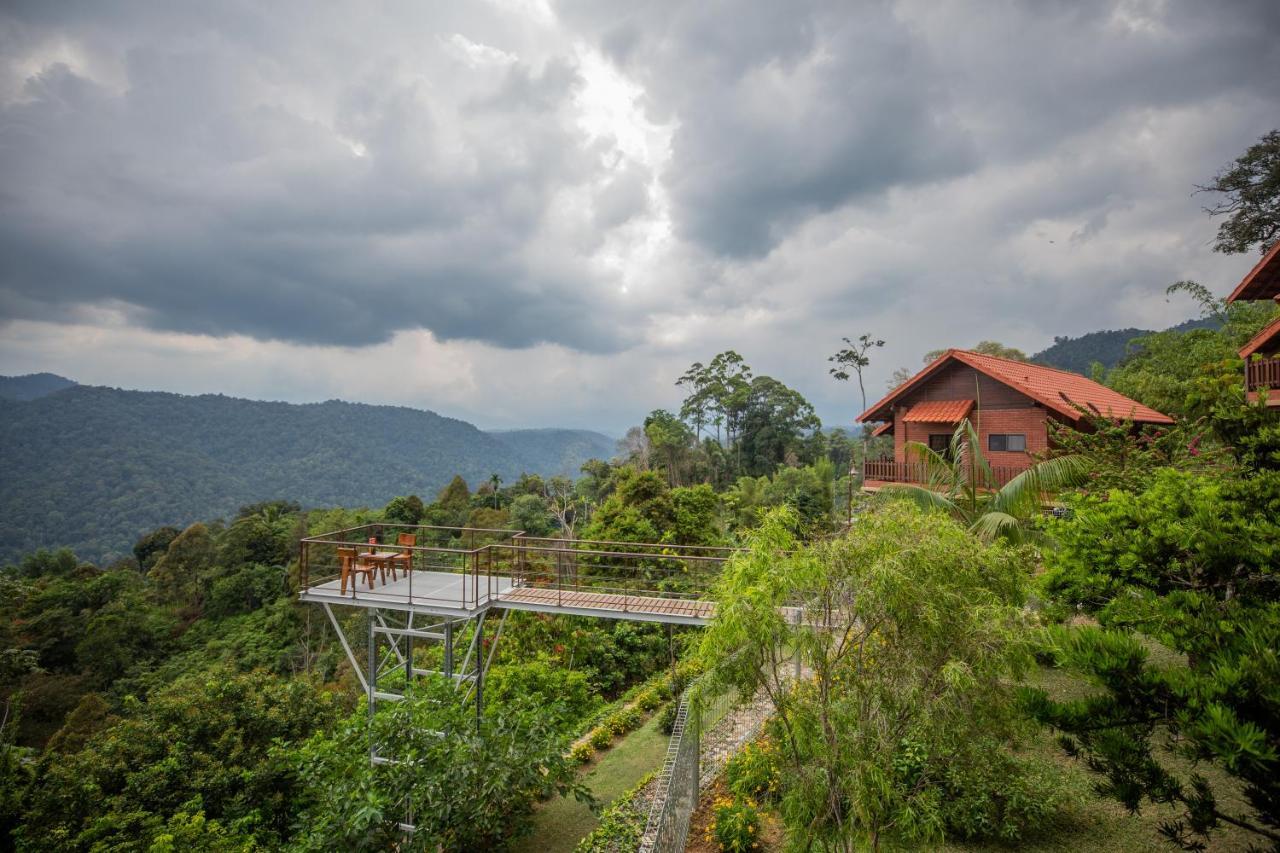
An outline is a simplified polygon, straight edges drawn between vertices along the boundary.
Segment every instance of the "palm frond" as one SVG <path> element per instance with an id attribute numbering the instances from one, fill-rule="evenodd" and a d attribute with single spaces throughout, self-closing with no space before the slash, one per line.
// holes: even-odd
<path id="1" fill-rule="evenodd" d="M 931 489 L 952 492 L 959 483 L 954 463 L 923 443 L 915 441 L 907 441 L 904 446 L 907 461 L 916 461 L 924 466 L 924 483 Z"/>
<path id="2" fill-rule="evenodd" d="M 938 510 L 953 515 L 957 514 L 957 508 L 953 501 L 946 495 L 929 488 L 912 484 L 898 483 L 884 485 L 881 489 L 881 493 L 909 500 L 927 511 Z"/>
<path id="3" fill-rule="evenodd" d="M 970 528 L 975 535 L 984 541 L 993 541 L 997 539 L 1003 539 L 1017 543 L 1025 540 L 1028 531 L 1019 518 L 1004 512 L 996 511 L 990 511 L 979 516 Z"/>
<path id="4" fill-rule="evenodd" d="M 1025 518 L 1037 512 L 1045 498 L 1055 493 L 1083 482 L 1088 471 L 1089 464 L 1086 458 L 1077 454 L 1071 454 L 1041 461 L 1017 475 L 995 493 L 991 505 L 991 510 Z"/>
<path id="5" fill-rule="evenodd" d="M 951 450 L 959 476 L 958 481 L 965 483 L 971 495 L 982 489 L 991 488 L 994 484 L 994 476 L 991 468 L 982 451 L 979 432 L 968 418 L 964 418 L 957 426 L 951 440 Z"/>

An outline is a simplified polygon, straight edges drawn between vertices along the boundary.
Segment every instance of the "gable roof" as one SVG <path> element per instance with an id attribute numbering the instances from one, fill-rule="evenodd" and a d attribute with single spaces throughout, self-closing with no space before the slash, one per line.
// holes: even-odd
<path id="1" fill-rule="evenodd" d="M 1254 336 L 1244 347 L 1239 350 L 1239 355 L 1243 358 L 1247 359 L 1255 353 L 1270 347 L 1273 343 L 1280 344 L 1280 316 L 1277 316 Z"/>
<path id="2" fill-rule="evenodd" d="M 1130 418 L 1136 422 L 1164 424 L 1173 424 L 1173 419 L 1096 382 L 1069 371 L 957 349 L 950 349 L 908 381 L 900 386 L 859 416 L 859 422 L 892 420 L 891 405 L 926 383 L 946 365 L 955 362 L 964 364 L 1014 389 L 1063 417 L 1075 421 L 1082 417 L 1074 405 L 1081 406 L 1099 415 L 1119 419 Z"/>
<path id="3" fill-rule="evenodd" d="M 1227 298 L 1228 303 L 1240 300 L 1259 300 L 1271 298 L 1280 298 L 1280 239 L 1270 248 Z"/>

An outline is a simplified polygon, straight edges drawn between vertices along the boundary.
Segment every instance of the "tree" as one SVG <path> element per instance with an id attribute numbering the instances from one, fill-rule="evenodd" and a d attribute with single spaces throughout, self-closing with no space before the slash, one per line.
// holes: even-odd
<path id="1" fill-rule="evenodd" d="M 653 411 L 644 421 L 644 432 L 653 451 L 664 460 L 669 485 L 674 486 L 679 485 L 681 478 L 681 470 L 689 453 L 694 446 L 695 434 L 679 418 L 665 410 L 659 409 Z"/>
<path id="2" fill-rule="evenodd" d="M 180 531 L 170 526 L 162 526 L 139 538 L 132 548 L 133 553 L 142 572 L 148 572 L 166 551 L 172 541 L 178 536 Z"/>
<path id="3" fill-rule="evenodd" d="M 1205 208 L 1211 216 L 1227 216 L 1226 220 L 1220 224 L 1214 249 L 1224 253 L 1244 253 L 1255 246 L 1265 253 L 1280 236 L 1280 130 L 1272 130 L 1219 172 L 1208 185 L 1197 186 L 1197 192 L 1208 192 L 1226 196 L 1223 200 Z"/>
<path id="4" fill-rule="evenodd" d="M 566 757 L 566 740 L 555 725 L 564 715 L 557 698 L 539 703 L 520 696 L 500 705 L 492 704 L 477 724 L 475 712 L 461 702 L 453 686 L 440 680 L 420 684 L 406 700 L 385 705 L 371 722 L 366 711 L 357 711 L 332 733 L 318 734 L 295 752 L 296 776 L 307 784 L 297 824 L 302 833 L 296 844 L 301 850 L 346 850 L 467 851 L 499 849 L 528 830 L 535 801 L 558 793 L 590 798 L 575 780 L 575 768 Z M 369 759 L 369 742 L 387 744 L 383 752 L 394 752 L 395 762 L 372 765 Z M 407 840 L 398 826 L 411 806 L 415 831 Z"/>
<path id="5" fill-rule="evenodd" d="M 1145 802 L 1173 805 L 1182 813 L 1159 828 L 1163 836 L 1187 849 L 1203 849 L 1221 824 L 1235 825 L 1280 850 L 1280 703 L 1280 582 L 1276 570 L 1280 547 L 1280 471 L 1240 478 L 1220 473 L 1210 476 L 1164 469 L 1140 492 L 1081 497 L 1073 501 L 1074 516 L 1050 524 L 1058 548 L 1046 554 L 1045 588 L 1065 603 L 1095 614 L 1101 626 L 1053 629 L 1046 638 L 1046 652 L 1060 664 L 1082 672 L 1100 689 L 1077 701 L 1054 702 L 1042 691 L 1026 690 L 1023 701 L 1038 718 L 1061 731 L 1063 748 L 1101 778 L 1097 789 L 1135 811 Z M 1232 779 L 1231 785 L 1209 780 L 1196 765 L 1210 763 Z M 1155 660 L 1152 641 L 1175 653 Z M 1243 791 L 1248 810 L 1236 806 L 1236 790 Z"/>
<path id="6" fill-rule="evenodd" d="M 886 386 L 890 391 L 895 390 L 908 382 L 915 374 L 912 370 L 906 367 L 899 367 L 894 370 L 889 378 L 886 382 Z"/>
<path id="7" fill-rule="evenodd" d="M 172 815 L 186 810 L 194 798 L 209 817 L 231 822 L 255 835 L 261 847 L 276 848 L 291 834 L 299 779 L 288 765 L 273 756 L 282 745 L 301 740 L 334 720 L 338 708 L 334 695 L 303 679 L 282 680 L 261 672 L 246 674 L 217 669 L 188 675 L 152 695 L 146 703 L 126 702 L 129 715 L 91 736 L 83 750 L 69 754 L 48 753 L 40 760 L 28 809 L 17 839 L 28 849 L 145 849 Z"/>
<path id="8" fill-rule="evenodd" d="M 1004 345 L 1000 342 L 989 340 L 984 340 L 969 348 L 970 351 L 982 354 L 1019 361 L 1029 361 L 1029 357 L 1022 350 Z M 930 364 L 946 353 L 945 349 L 928 351 L 923 358 L 924 364 Z"/>
<path id="9" fill-rule="evenodd" d="M 149 574 L 163 597 L 170 601 L 198 610 L 207 585 L 217 570 L 217 547 L 209 528 L 200 522 L 190 526 L 171 542 L 165 554 L 155 564 Z"/>
<path id="10" fill-rule="evenodd" d="M 618 453 L 622 460 L 627 464 L 641 470 L 646 470 L 650 465 L 651 443 L 644 427 L 640 426 L 633 426 L 627 430 L 626 434 L 618 443 Z"/>
<path id="11" fill-rule="evenodd" d="M 383 517 L 389 522 L 415 525 L 420 523 L 427 509 L 419 495 L 397 496 L 389 502 L 384 510 Z"/>
<path id="12" fill-rule="evenodd" d="M 803 438 L 822 427 L 813 407 L 800 393 L 769 376 L 757 376 L 752 381 L 742 414 L 738 446 L 739 470 L 746 474 L 761 475 L 769 473 L 793 455 L 798 462 L 803 451 Z"/>
<path id="13" fill-rule="evenodd" d="M 503 481 L 501 477 L 496 473 L 492 473 L 489 479 L 489 483 L 492 489 L 493 497 L 493 509 L 499 509 L 499 501 L 500 497 L 499 490 Z"/>
<path id="14" fill-rule="evenodd" d="M 730 684 L 746 697 L 763 690 L 775 713 L 768 730 L 780 758 L 780 812 L 792 838 L 822 850 L 877 849 L 891 839 L 909 848 L 934 847 L 947 835 L 999 837 L 1008 842 L 1056 810 L 1060 799 L 1048 767 L 1015 756 L 1011 749 L 1022 730 L 1009 681 L 1029 664 L 1030 640 L 1022 604 L 1028 574 L 1017 550 L 982 544 L 943 516 L 898 503 L 861 516 L 856 535 L 805 545 L 792 534 L 798 520 L 790 509 L 773 510 L 724 569 L 715 594 L 717 611 L 699 649 L 713 682 L 704 691 Z M 792 654 L 806 676 L 794 679 Z"/>
<path id="15" fill-rule="evenodd" d="M 835 367 L 829 368 L 829 374 L 839 381 L 849 381 L 851 370 L 856 374 L 861 395 L 861 412 L 866 410 L 866 395 L 863 380 L 863 370 L 870 365 L 870 359 L 867 354 L 870 349 L 884 347 L 885 341 L 873 338 L 870 334 L 862 334 L 855 343 L 846 337 L 842 339 L 846 346 L 827 359 Z"/>
<path id="16" fill-rule="evenodd" d="M 1086 474 L 1086 462 L 1081 456 L 1065 455 L 1037 462 L 1001 486 L 984 456 L 977 431 L 968 419 L 963 419 L 951 437 L 948 454 L 944 455 L 919 442 L 906 442 L 906 455 L 923 467 L 925 485 L 891 483 L 881 489 L 882 494 L 905 497 L 925 508 L 945 511 L 984 540 L 1003 538 L 1016 541 L 1023 539 L 1030 532 L 1029 523 L 1038 516 L 1047 495 L 1080 482 Z"/>

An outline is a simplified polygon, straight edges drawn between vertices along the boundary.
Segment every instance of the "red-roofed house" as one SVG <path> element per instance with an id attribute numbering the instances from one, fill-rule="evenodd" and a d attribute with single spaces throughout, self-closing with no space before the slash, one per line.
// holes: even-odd
<path id="1" fill-rule="evenodd" d="M 1268 389 L 1267 405 L 1280 407 L 1280 316 L 1263 329 L 1238 352 L 1245 361 L 1245 380 L 1247 397 L 1251 402 L 1256 401 L 1263 388 Z M 1226 301 L 1274 299 L 1280 303 L 1280 241 L 1277 241 L 1241 282 Z"/>
<path id="2" fill-rule="evenodd" d="M 923 467 L 907 459 L 905 444 L 914 440 L 940 451 L 946 450 L 957 425 L 967 417 L 978 431 L 984 454 L 1001 484 L 1030 466 L 1033 454 L 1049 447 L 1048 419 L 1079 426 L 1083 418 L 1077 406 L 1103 417 L 1153 424 L 1173 424 L 1173 419 L 1080 375 L 1069 371 L 952 348 L 858 417 L 861 422 L 882 422 L 875 435 L 892 434 L 895 440 L 895 459 L 864 462 L 864 487 L 873 489 L 888 482 L 922 482 Z"/>

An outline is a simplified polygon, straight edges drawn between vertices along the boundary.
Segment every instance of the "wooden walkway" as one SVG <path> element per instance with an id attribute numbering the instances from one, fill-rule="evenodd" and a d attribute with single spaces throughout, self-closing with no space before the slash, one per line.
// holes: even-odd
<path id="1" fill-rule="evenodd" d="M 532 587 L 516 587 L 499 594 L 497 603 L 501 606 L 577 612 L 586 615 L 603 615 L 620 614 L 674 621 L 708 622 L 713 617 L 715 606 L 713 602 L 685 599 L 665 598 Z"/>

